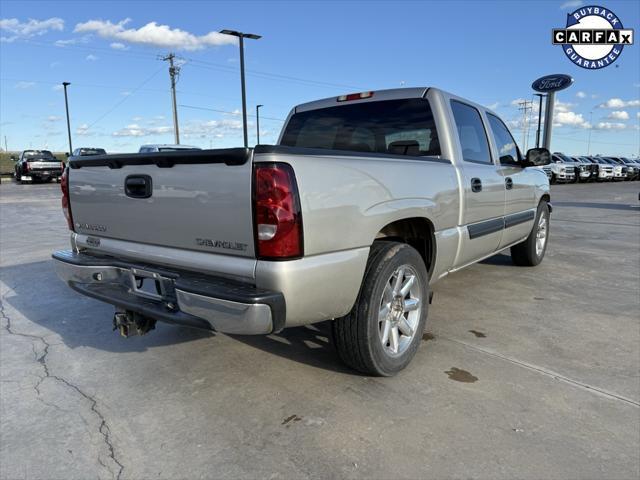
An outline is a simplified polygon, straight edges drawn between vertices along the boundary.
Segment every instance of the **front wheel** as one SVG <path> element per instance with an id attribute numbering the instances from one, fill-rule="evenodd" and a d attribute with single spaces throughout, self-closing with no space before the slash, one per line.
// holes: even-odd
<path id="1" fill-rule="evenodd" d="M 515 265 L 522 266 L 535 266 L 541 263 L 546 251 L 549 235 L 549 222 L 550 216 L 548 204 L 544 201 L 541 201 L 538 207 L 533 229 L 525 241 L 511 247 L 511 253 L 512 261 Z"/>
<path id="2" fill-rule="evenodd" d="M 428 276 L 424 261 L 415 249 L 406 244 L 386 241 L 376 241 L 372 246 L 366 268 L 362 286 L 355 304 L 350 313 L 332 323 L 333 336 L 337 351 L 343 362 L 355 369 L 366 374 L 378 376 L 392 376 L 406 367 L 414 356 L 420 344 L 428 313 Z"/>

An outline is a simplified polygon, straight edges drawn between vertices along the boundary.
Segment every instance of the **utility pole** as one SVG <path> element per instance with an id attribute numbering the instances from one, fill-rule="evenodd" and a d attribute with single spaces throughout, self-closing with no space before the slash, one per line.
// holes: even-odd
<path id="1" fill-rule="evenodd" d="M 62 83 L 64 90 L 65 102 L 66 114 L 68 134 L 69 150 L 69 155 L 71 155 L 73 151 L 72 144 L 70 124 L 70 120 L 69 109 L 68 103 L 67 88 L 70 84 L 70 82 L 64 82 Z"/>
<path id="2" fill-rule="evenodd" d="M 164 61 L 169 61 L 169 72 L 171 85 L 172 97 L 173 116 L 174 130 L 175 144 L 180 144 L 179 134 L 178 117 L 177 111 L 176 90 L 176 80 L 178 76 L 180 71 L 180 67 L 174 65 L 175 54 L 171 53 L 161 58 Z"/>
<path id="3" fill-rule="evenodd" d="M 524 101 L 518 103 L 519 106 L 518 109 L 523 111 L 523 141 L 522 146 L 525 153 L 527 149 L 527 140 L 528 128 L 529 120 L 528 113 L 532 108 L 532 103 L 534 102 L 524 100 Z"/>
<path id="4" fill-rule="evenodd" d="M 259 108 L 263 106 L 264 105 L 258 104 L 260 105 L 256 105 L 256 126 L 257 140 L 256 144 L 260 144 L 260 134 L 259 115 Z"/>
<path id="5" fill-rule="evenodd" d="M 7 142 L 7 138 L 5 134 L 4 138 L 5 148 L 5 152 L 8 152 Z"/>

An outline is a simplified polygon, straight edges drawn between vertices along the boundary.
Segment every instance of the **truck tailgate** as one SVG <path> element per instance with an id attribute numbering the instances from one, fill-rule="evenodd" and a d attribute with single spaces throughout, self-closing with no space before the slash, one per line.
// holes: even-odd
<path id="1" fill-rule="evenodd" d="M 254 258 L 251 185 L 252 179 L 251 149 L 224 149 L 185 152 L 167 152 L 146 154 L 110 155 L 85 158 L 77 157 L 70 160 L 69 179 L 71 209 L 76 233 L 142 243 Z"/>

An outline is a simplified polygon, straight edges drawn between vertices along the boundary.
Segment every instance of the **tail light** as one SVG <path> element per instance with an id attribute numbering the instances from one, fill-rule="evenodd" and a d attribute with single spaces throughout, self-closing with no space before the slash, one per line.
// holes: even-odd
<path id="1" fill-rule="evenodd" d="M 254 167 L 253 191 L 254 225 L 257 257 L 263 259 L 288 259 L 301 257 L 303 253 L 303 241 L 302 218 L 299 197 L 294 172 L 290 165 L 282 163 L 256 163 Z"/>
<path id="2" fill-rule="evenodd" d="M 68 177 L 68 169 L 64 169 L 61 178 L 60 184 L 62 192 L 62 209 L 68 225 L 68 228 L 73 231 L 74 229 L 72 214 L 70 204 L 69 186 Z"/>

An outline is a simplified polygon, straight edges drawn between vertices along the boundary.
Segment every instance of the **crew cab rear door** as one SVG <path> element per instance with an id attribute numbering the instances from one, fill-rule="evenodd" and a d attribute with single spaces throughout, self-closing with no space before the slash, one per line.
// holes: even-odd
<path id="1" fill-rule="evenodd" d="M 536 185 L 545 179 L 536 170 L 521 168 L 521 155 L 517 148 L 515 140 L 502 120 L 491 113 L 487 113 L 490 135 L 497 161 L 499 174 L 503 177 L 505 184 L 505 227 L 501 241 L 500 247 L 506 247 L 528 236 L 532 229 L 536 211 L 535 196 Z"/>
<path id="2" fill-rule="evenodd" d="M 450 105 L 459 147 L 458 165 L 462 173 L 462 194 L 464 198 L 462 204 L 460 224 L 463 229 L 461 248 L 456 259 L 454 268 L 460 267 L 488 255 L 496 250 L 499 246 L 504 226 L 505 182 L 492 158 L 484 116 L 480 110 L 473 106 L 457 99 L 450 99 Z"/>

